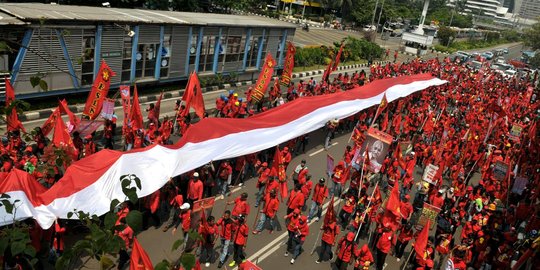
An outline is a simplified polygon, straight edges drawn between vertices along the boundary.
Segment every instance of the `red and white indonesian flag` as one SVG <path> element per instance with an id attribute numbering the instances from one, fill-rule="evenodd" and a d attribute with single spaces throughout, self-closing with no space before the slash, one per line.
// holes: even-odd
<path id="1" fill-rule="evenodd" d="M 193 125 L 177 144 L 173 146 L 153 145 L 143 149 L 138 149 L 128 152 L 104 150 L 76 162 L 68 168 L 63 178 L 49 190 L 29 199 L 26 193 L 11 189 L 5 190 L 0 189 L 0 193 L 6 193 L 26 206 L 17 210 L 17 219 L 32 217 L 36 219 L 43 228 L 50 228 L 56 217 L 67 218 L 67 214 L 75 209 L 93 214 L 102 215 L 109 211 L 110 202 L 114 199 L 124 200 L 125 196 L 122 191 L 120 176 L 127 174 L 136 174 L 142 180 L 142 189 L 138 193 L 139 197 L 147 196 L 159 189 L 172 177 L 197 168 L 211 161 L 236 157 L 266 149 L 324 126 L 327 121 L 336 118 L 342 119 L 379 103 L 385 92 L 389 102 L 432 86 L 442 85 L 447 82 L 436 78 L 428 74 L 420 74 L 411 76 L 378 80 L 367 85 L 344 92 L 321 96 L 303 97 L 252 117 L 243 119 L 205 118 Z M 0 218 L 0 225 L 9 224 L 13 220 L 3 214 Z"/>

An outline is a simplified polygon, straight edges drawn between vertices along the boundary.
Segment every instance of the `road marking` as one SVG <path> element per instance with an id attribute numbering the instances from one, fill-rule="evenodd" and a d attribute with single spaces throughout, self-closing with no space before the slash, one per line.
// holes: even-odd
<path id="1" fill-rule="evenodd" d="M 254 254 L 247 259 L 248 260 L 253 262 L 256 260 L 259 262 L 263 260 L 269 256 L 271 254 L 279 249 L 279 247 L 284 243 L 280 243 L 288 234 L 289 233 L 285 232 L 279 236 L 271 242 L 262 248 L 260 249 Z M 325 215 L 328 206 L 330 202 L 330 200 L 323 205 L 323 213 L 321 214 Z M 334 207 L 338 205 L 341 201 L 341 199 L 338 199 L 334 201 Z M 317 221 L 313 220 L 311 221 L 310 221 L 308 225 L 310 226 Z M 232 270 L 237 270 L 238 268 L 236 267 Z M 324 218 L 321 220 L 324 222 Z"/>
<path id="2" fill-rule="evenodd" d="M 311 157 L 322 152 L 326 150 L 325 148 L 322 148 L 318 150 L 310 154 L 309 153 L 309 157 Z M 329 146 L 334 146 L 340 143 L 336 142 L 335 142 L 333 143 Z"/>
<path id="3" fill-rule="evenodd" d="M 231 195 L 236 192 L 240 190 L 243 187 L 237 187 L 232 189 L 231 188 L 230 193 Z M 225 199 L 226 197 L 230 197 L 228 196 L 224 196 L 224 197 L 220 195 L 219 195 L 215 197 L 215 201 Z"/>

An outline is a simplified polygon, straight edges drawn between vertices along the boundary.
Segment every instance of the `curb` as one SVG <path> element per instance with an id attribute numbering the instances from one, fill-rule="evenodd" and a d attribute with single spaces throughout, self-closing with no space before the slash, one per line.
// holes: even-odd
<path id="1" fill-rule="evenodd" d="M 53 112 L 54 108 L 50 108 L 41 110 L 25 112 L 19 115 L 19 119 L 23 122 L 48 118 Z M 255 81 L 245 81 L 233 83 L 229 83 L 218 86 L 210 86 L 202 88 L 202 92 L 205 93 L 221 90 L 225 90 L 232 87 L 250 86 L 256 83 L 256 79 Z M 291 78 L 303 78 L 323 74 L 325 70 L 321 69 L 317 70 L 303 72 L 293 73 Z M 341 71 L 351 69 L 364 68 L 368 67 L 368 63 L 356 64 L 344 66 L 339 66 L 336 70 Z M 158 100 L 159 92 L 154 94 L 145 96 L 139 96 L 139 102 L 144 103 Z M 167 99 L 177 97 L 181 97 L 184 89 L 165 92 L 163 97 Z M 84 110 L 85 104 L 80 104 L 78 105 L 70 105 L 69 108 L 73 113 L 82 113 Z M 376 65 L 389 63 L 391 61 L 375 61 L 372 63 Z M 115 107 L 122 105 L 120 100 L 115 100 Z"/>

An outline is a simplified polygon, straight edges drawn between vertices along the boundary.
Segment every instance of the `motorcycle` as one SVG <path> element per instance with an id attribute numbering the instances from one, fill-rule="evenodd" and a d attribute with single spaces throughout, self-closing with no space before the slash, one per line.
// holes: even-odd
<path id="1" fill-rule="evenodd" d="M 309 26 L 307 23 L 302 26 L 302 30 L 307 31 L 305 32 L 309 32 Z"/>

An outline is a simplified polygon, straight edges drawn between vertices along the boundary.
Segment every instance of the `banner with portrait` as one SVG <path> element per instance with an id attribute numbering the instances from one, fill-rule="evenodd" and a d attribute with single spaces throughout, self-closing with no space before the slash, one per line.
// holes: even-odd
<path id="1" fill-rule="evenodd" d="M 357 159 L 357 162 L 369 158 L 369 164 L 367 167 L 368 170 L 375 173 L 379 172 L 386 156 L 388 154 L 393 138 L 392 136 L 386 133 L 374 128 L 369 128 L 366 135 L 366 138 L 362 146 L 361 153 L 362 153 L 361 157 Z M 366 151 L 369 153 L 369 157 L 365 157 Z"/>

